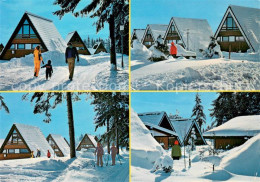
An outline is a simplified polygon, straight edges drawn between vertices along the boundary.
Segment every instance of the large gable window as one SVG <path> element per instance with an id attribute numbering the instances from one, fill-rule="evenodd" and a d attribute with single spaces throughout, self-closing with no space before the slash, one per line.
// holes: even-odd
<path id="1" fill-rule="evenodd" d="M 35 32 L 33 31 L 32 27 L 27 20 L 25 20 L 18 33 L 17 38 L 36 38 Z"/>
<path id="2" fill-rule="evenodd" d="M 233 18 L 230 13 L 229 13 L 222 27 L 222 30 L 226 31 L 227 30 L 238 30 L 238 28 L 236 24 L 234 19 Z"/>

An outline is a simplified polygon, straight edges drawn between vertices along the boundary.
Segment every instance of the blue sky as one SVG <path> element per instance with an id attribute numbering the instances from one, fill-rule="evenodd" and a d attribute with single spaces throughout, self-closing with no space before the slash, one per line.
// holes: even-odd
<path id="1" fill-rule="evenodd" d="M 250 7 L 260 8 L 260 0 L 131 0 L 131 30 L 141 28 L 146 28 L 146 24 L 168 24 L 172 16 L 178 17 L 191 18 L 207 19 L 211 27 L 213 32 L 215 32 L 227 8 L 230 4 L 243 6 Z"/>
<path id="2" fill-rule="evenodd" d="M 45 123 L 42 121 L 45 117 L 44 114 L 38 114 L 34 115 L 33 113 L 34 105 L 29 101 L 23 101 L 21 100 L 23 93 L 1 93 L 4 99 L 10 110 L 10 114 L 7 114 L 4 110 L 0 110 L 0 138 L 5 138 L 7 135 L 11 127 L 14 122 L 19 123 L 27 124 L 39 127 L 45 136 L 51 133 L 59 134 L 69 139 L 68 123 L 67 114 L 67 107 L 65 102 L 60 105 L 54 110 L 52 112 L 52 119 L 51 123 Z M 94 110 L 94 105 L 90 105 L 91 100 L 89 98 L 86 102 L 84 93 L 81 97 L 82 99 L 81 101 L 75 102 L 73 104 L 74 119 L 75 135 L 77 137 L 85 133 L 94 134 L 100 134 L 104 133 L 105 129 L 104 127 L 99 129 L 95 133 L 95 127 L 93 123 L 95 115 Z"/>
<path id="3" fill-rule="evenodd" d="M 194 92 L 176 92 L 172 93 L 168 92 L 156 92 L 158 93 L 152 92 L 146 93 L 142 92 L 138 93 L 136 92 L 131 94 L 131 106 L 134 111 L 138 113 L 146 112 L 161 111 L 166 111 L 167 114 L 171 114 L 169 113 L 175 114 L 177 109 L 178 111 L 180 116 L 184 117 L 185 118 L 189 118 L 192 114 L 192 110 L 195 105 L 195 99 L 196 93 Z M 218 94 L 214 92 L 200 92 L 199 94 L 204 108 L 204 112 L 206 116 L 206 126 L 211 124 L 212 120 L 210 116 L 209 116 L 212 102 L 214 100 L 217 98 Z"/>
<path id="4" fill-rule="evenodd" d="M 52 13 L 55 11 L 60 9 L 60 7 L 56 5 L 53 5 L 54 0 L 0 0 L 0 43 L 6 44 L 10 37 L 23 15 L 25 11 L 27 11 L 52 20 L 62 37 L 65 38 L 68 33 L 77 30 L 80 35 L 84 40 L 89 34 L 90 38 L 96 38 L 100 37 L 106 39 L 109 37 L 108 25 L 104 25 L 106 27 L 97 34 L 96 33 L 96 28 L 93 24 L 95 20 L 88 17 L 80 18 L 82 17 L 75 18 L 71 13 L 67 14 L 60 20 L 58 16 L 54 16 Z M 76 9 L 78 11 L 84 8 L 91 0 L 81 0 L 81 1 Z"/>

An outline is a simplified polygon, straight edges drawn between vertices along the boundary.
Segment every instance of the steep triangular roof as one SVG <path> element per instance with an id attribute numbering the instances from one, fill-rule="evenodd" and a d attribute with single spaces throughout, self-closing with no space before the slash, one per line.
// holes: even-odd
<path id="1" fill-rule="evenodd" d="M 84 49 L 89 53 L 87 54 L 91 54 L 89 50 L 86 46 L 85 44 L 81 38 L 77 31 L 75 31 L 68 33 L 68 34 L 65 40 L 66 43 L 69 43 L 73 37 L 77 37 L 82 45 L 84 46 Z"/>
<path id="2" fill-rule="evenodd" d="M 0 149 L 2 145 L 5 139 L 0 139 Z"/>
<path id="3" fill-rule="evenodd" d="M 230 13 L 233 18 L 235 21 L 240 31 L 244 37 L 247 43 L 252 50 L 256 52 L 259 50 L 260 40 L 260 9 L 254 8 L 245 7 L 233 5 L 230 5 L 227 9 L 215 34 L 215 39 L 219 33 L 220 30 L 229 13 Z"/>
<path id="4" fill-rule="evenodd" d="M 69 33 L 68 34 L 66 38 L 65 37 L 65 42 L 68 43 L 70 41 L 74 34 L 76 34 L 77 31 L 73 31 Z"/>
<path id="5" fill-rule="evenodd" d="M 91 49 L 90 47 L 89 50 L 91 54 L 96 54 L 98 49 L 100 48 L 100 47 L 105 49 L 106 51 L 106 49 L 102 42 L 100 41 L 101 42 L 96 42 Z"/>
<path id="6" fill-rule="evenodd" d="M 65 156 L 69 156 L 70 154 L 70 147 L 64 137 L 60 135 L 54 134 L 48 134 L 50 135 L 46 138 L 51 137 L 59 149 L 63 154 Z"/>
<path id="7" fill-rule="evenodd" d="M 78 151 L 78 149 L 82 143 L 86 138 L 90 140 L 90 142 L 94 145 L 92 146 L 97 147 L 97 143 L 94 136 L 93 136 L 89 134 L 85 134 L 84 136 L 76 148 Z"/>
<path id="8" fill-rule="evenodd" d="M 54 152 L 50 145 L 48 143 L 46 139 L 43 134 L 39 128 L 34 126 L 17 123 L 14 123 L 12 127 L 7 136 L 0 150 L 1 152 L 8 141 L 10 137 L 10 136 L 14 130 L 15 129 L 20 136 L 21 136 L 24 143 L 28 148 L 30 152 L 34 150 L 35 154 L 38 148 L 41 152 L 42 156 L 47 156 L 47 152 L 48 150 L 53 154 Z"/>
<path id="9" fill-rule="evenodd" d="M 146 28 L 144 35 L 143 33 L 142 42 L 141 40 L 142 44 L 145 38 L 145 36 L 149 29 L 151 32 L 151 34 L 154 42 L 156 41 L 159 35 L 161 35 L 162 39 L 163 38 L 166 32 L 168 25 L 166 24 L 148 24 Z"/>
<path id="10" fill-rule="evenodd" d="M 145 29 L 134 29 L 132 35 L 131 39 L 132 41 L 134 34 L 136 37 L 138 41 L 139 39 L 140 43 L 142 39 L 145 32 Z"/>
<path id="11" fill-rule="evenodd" d="M 30 13 L 26 11 L 15 29 L 11 37 L 2 52 L 1 56 L 5 53 L 10 46 L 12 41 L 15 37 L 19 31 L 24 21 L 27 20 L 32 27 L 36 35 L 40 40 L 43 46 L 43 48 L 49 51 L 58 51 L 65 52 L 66 45 L 65 42 L 59 33 L 54 24 L 53 21 L 37 15 Z"/>
<path id="12" fill-rule="evenodd" d="M 178 33 L 182 41 L 185 48 L 186 50 L 188 45 L 189 45 L 189 50 L 197 51 L 200 49 L 204 49 L 208 47 L 210 41 L 210 37 L 214 35 L 211 28 L 206 19 L 183 18 L 177 17 L 172 17 L 169 24 L 167 28 L 167 30 L 163 38 L 166 40 L 166 37 L 173 23 L 173 25 L 175 25 L 177 33 Z M 189 36 L 189 43 L 187 40 L 187 36 Z"/>

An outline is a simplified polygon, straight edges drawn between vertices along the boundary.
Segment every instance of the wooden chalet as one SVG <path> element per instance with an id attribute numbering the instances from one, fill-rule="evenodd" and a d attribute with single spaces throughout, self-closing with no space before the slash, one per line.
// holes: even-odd
<path id="1" fill-rule="evenodd" d="M 11 128 L 0 149 L 0 160 L 12 159 L 31 158 L 31 152 L 33 151 L 35 156 L 38 148 L 41 152 L 41 157 L 46 157 L 47 155 L 47 151 L 49 150 L 53 156 L 54 152 L 51 147 L 48 143 L 40 129 L 37 127 L 23 124 L 19 124 L 15 123 Z"/>
<path id="2" fill-rule="evenodd" d="M 131 37 L 131 43 L 132 45 L 134 39 L 135 41 L 137 39 L 140 43 L 142 39 L 145 32 L 145 29 L 134 29 Z"/>
<path id="3" fill-rule="evenodd" d="M 167 112 L 161 111 L 163 112 L 155 112 L 139 113 L 138 115 L 139 117 L 147 128 L 150 130 L 151 134 L 160 145 L 165 149 L 169 149 L 169 147 L 173 146 L 175 140 L 178 140 L 180 144 L 180 142 L 179 138 L 170 121 L 166 113 Z"/>
<path id="4" fill-rule="evenodd" d="M 173 126 L 174 129 L 178 135 L 179 138 L 181 142 L 181 145 L 188 145 L 188 142 L 191 136 L 191 134 L 194 127 L 196 137 L 195 141 L 195 145 L 205 145 L 207 144 L 205 140 L 198 124 L 198 123 L 191 118 L 183 118 L 177 115 L 169 115 L 169 117 L 170 121 Z"/>
<path id="5" fill-rule="evenodd" d="M 60 157 L 69 156 L 70 154 L 70 147 L 67 141 L 63 136 L 54 134 L 49 134 L 47 138 L 46 138 L 48 142 L 54 151 L 56 155 L 56 156 Z"/>
<path id="6" fill-rule="evenodd" d="M 3 44 L 0 44 L 0 54 L 4 48 Z"/>
<path id="7" fill-rule="evenodd" d="M 57 51 L 65 51 L 66 46 L 65 42 L 57 30 L 52 20 L 50 20 L 28 12 L 25 12 L 21 19 L 10 38 L 0 55 L 0 59 L 5 60 L 9 60 L 14 57 L 18 58 L 33 53 L 36 46 L 40 45 L 42 52 L 59 50 Z"/>
<path id="8" fill-rule="evenodd" d="M 74 32 L 70 32 L 67 36 L 65 40 L 66 44 L 67 43 L 71 42 L 73 46 L 77 48 L 79 54 L 88 55 L 90 55 L 90 53 L 88 49 L 82 40 L 80 36 L 77 31 L 72 31 Z"/>
<path id="9" fill-rule="evenodd" d="M 210 41 L 210 37 L 213 36 L 213 32 L 212 32 L 211 28 L 206 19 L 196 19 L 188 18 L 172 17 L 169 23 L 166 31 L 163 37 L 163 39 L 169 46 L 171 42 L 173 42 L 180 45 L 186 50 L 190 51 L 199 52 L 199 49 L 206 49 L 208 46 Z"/>
<path id="10" fill-rule="evenodd" d="M 97 146 L 97 141 L 96 141 L 94 136 L 87 134 L 85 134 L 83 138 L 80 142 L 76 149 L 78 151 L 79 151 L 83 148 L 84 149 L 92 148 L 96 148 Z"/>
<path id="11" fill-rule="evenodd" d="M 254 115 L 250 116 L 242 116 L 236 117 L 219 126 L 212 129 L 202 134 L 207 139 L 212 139 L 214 143 L 214 148 L 219 149 L 230 149 L 237 146 L 241 145 L 247 141 L 250 138 L 260 133 L 260 115 Z"/>
<path id="12" fill-rule="evenodd" d="M 148 24 L 146 28 L 143 36 L 141 42 L 143 44 L 148 48 L 150 48 L 155 42 L 159 36 L 160 34 L 163 38 L 167 29 L 168 25 L 164 24 Z"/>
<path id="13" fill-rule="evenodd" d="M 241 52 L 247 52 L 248 48 L 255 52 L 259 51 L 260 33 L 260 23 L 259 25 L 260 17 L 260 9 L 238 6 L 234 5 L 230 5 L 227 9 L 222 19 L 214 36 L 217 40 L 220 46 L 222 51 Z"/>
<path id="14" fill-rule="evenodd" d="M 107 51 L 103 43 L 101 42 L 96 42 L 92 48 L 89 48 L 89 50 L 92 55 L 95 54 L 100 54 L 98 53 L 103 52 L 107 53 Z"/>

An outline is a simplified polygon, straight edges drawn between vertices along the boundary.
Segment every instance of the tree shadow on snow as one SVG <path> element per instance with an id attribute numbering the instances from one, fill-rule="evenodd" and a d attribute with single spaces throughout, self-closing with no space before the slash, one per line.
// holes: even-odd
<path id="1" fill-rule="evenodd" d="M 155 182 L 160 182 L 170 177 L 171 175 L 170 171 L 169 173 L 166 173 L 162 171 L 158 172 L 156 172 L 156 175 L 160 175 L 161 176 L 157 176 L 155 179 Z"/>

